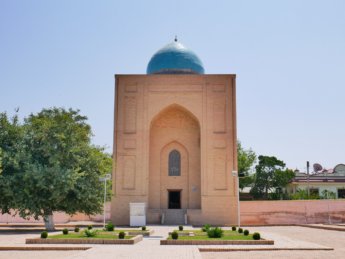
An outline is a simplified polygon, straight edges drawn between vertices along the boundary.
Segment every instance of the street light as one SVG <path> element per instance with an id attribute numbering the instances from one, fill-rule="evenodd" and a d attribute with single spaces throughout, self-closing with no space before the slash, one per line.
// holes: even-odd
<path id="1" fill-rule="evenodd" d="M 104 182 L 104 206 L 103 211 L 104 209 L 103 214 L 103 224 L 104 222 L 103 226 L 105 229 L 105 225 L 106 211 L 106 185 L 107 181 L 111 179 L 111 174 L 107 174 L 103 177 L 99 177 L 99 181 Z"/>
<path id="2" fill-rule="evenodd" d="M 307 196 L 308 200 L 310 198 L 310 194 L 309 179 L 310 181 L 309 176 L 309 161 L 306 162 L 307 166 Z"/>
<path id="3" fill-rule="evenodd" d="M 235 178 L 237 175 L 237 181 L 238 181 L 237 185 L 238 189 L 237 191 L 238 197 L 238 212 L 237 210 L 238 216 L 238 227 L 240 227 L 240 205 L 239 190 L 239 181 L 238 172 L 234 170 L 233 169 L 232 174 Z"/>

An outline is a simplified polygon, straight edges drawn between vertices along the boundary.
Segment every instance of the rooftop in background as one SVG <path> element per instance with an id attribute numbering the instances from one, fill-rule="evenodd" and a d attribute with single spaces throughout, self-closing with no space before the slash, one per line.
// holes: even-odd
<path id="1" fill-rule="evenodd" d="M 321 182 L 327 182 L 331 181 L 336 182 L 345 182 L 345 164 L 338 164 L 332 169 L 324 169 L 320 171 L 316 172 L 313 172 L 309 174 L 309 181 L 312 182 L 316 182 L 314 181 Z M 292 182 L 306 182 L 308 177 L 307 173 L 296 170 L 295 173 L 296 175 Z"/>
<path id="2" fill-rule="evenodd" d="M 204 70 L 202 62 L 196 54 L 177 41 L 177 37 L 175 40 L 161 49 L 156 52 L 152 57 L 147 67 L 147 74 L 204 74 Z"/>

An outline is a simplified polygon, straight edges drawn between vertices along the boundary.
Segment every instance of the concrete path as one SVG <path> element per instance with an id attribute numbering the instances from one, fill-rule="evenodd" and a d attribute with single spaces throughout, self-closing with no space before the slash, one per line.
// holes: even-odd
<path id="1" fill-rule="evenodd" d="M 344 258 L 345 252 L 345 232 L 300 227 L 290 226 L 284 227 L 265 227 L 251 228 L 249 229 L 258 230 L 266 236 L 275 237 L 275 242 L 280 246 L 289 246 L 293 245 L 299 247 L 306 245 L 304 248 L 311 247 L 331 247 L 335 249 L 331 251 L 273 251 L 229 252 L 202 252 L 202 259 L 221 259 L 240 258 L 261 259 L 277 258 L 281 259 L 286 258 L 302 259 L 317 258 Z"/>
<path id="2" fill-rule="evenodd" d="M 150 237 L 145 237 L 143 241 L 135 245 L 88 245 L 91 249 L 84 251 L 0 251 L 0 258 L 42 259 L 51 258 L 85 259 L 92 258 L 100 259 L 117 258 L 145 258 L 156 259 L 184 258 L 199 259 L 204 258 L 208 259 L 212 258 L 239 258 L 243 257 L 247 258 L 252 255 L 256 258 L 274 258 L 269 255 L 277 255 L 284 258 L 284 255 L 298 256 L 303 254 L 304 258 L 314 258 L 313 256 L 320 254 L 325 255 L 337 255 L 341 252 L 345 255 L 345 248 L 340 248 L 340 243 L 345 245 L 345 232 L 315 229 L 302 227 L 249 227 L 250 232 L 259 231 L 263 238 L 275 240 L 275 245 L 245 246 L 238 245 L 216 246 L 160 246 L 160 240 L 165 239 L 170 231 L 177 228 L 176 226 L 147 226 L 151 229 L 154 229 L 155 233 Z M 323 249 L 333 247 L 333 243 L 336 247 L 336 251 L 297 251 L 241 252 L 200 252 L 198 248 L 229 249 L 249 249 L 256 248 L 261 249 L 265 248 L 286 249 Z M 39 233 L 31 234 L 16 233 L 10 234 L 0 233 L 0 246 L 8 246 L 21 247 L 25 246 L 25 238 L 32 237 L 37 237 Z M 185 227 L 185 229 L 194 229 L 191 227 Z M 68 246 L 66 245 L 52 245 L 55 246 Z M 74 245 L 78 247 L 83 245 Z"/>
<path id="3" fill-rule="evenodd" d="M 160 240 L 167 238 L 169 232 L 177 228 L 176 227 L 162 226 L 149 226 L 150 229 L 154 227 L 154 234 L 149 237 L 144 237 L 143 241 L 142 241 L 135 245 L 131 246 L 122 245 L 100 246 L 96 246 L 91 249 L 82 252 L 67 258 L 72 259 L 88 259 L 99 258 L 103 259 L 114 258 L 139 259 L 149 258 L 152 259 L 168 259 L 172 258 L 185 259 L 202 259 L 201 254 L 196 246 L 160 246 Z"/>

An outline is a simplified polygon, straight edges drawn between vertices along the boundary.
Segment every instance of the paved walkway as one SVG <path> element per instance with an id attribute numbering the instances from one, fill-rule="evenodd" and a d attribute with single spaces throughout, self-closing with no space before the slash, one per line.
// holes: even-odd
<path id="1" fill-rule="evenodd" d="M 158 226 L 149 226 L 149 228 L 154 228 L 154 234 L 149 237 L 144 237 L 143 241 L 131 247 L 123 245 L 105 246 L 98 246 L 88 250 L 79 253 L 67 258 L 72 259 L 92 259 L 97 257 L 102 259 L 113 258 L 139 259 L 143 258 L 158 259 L 169 259 L 175 258 L 188 259 L 186 258 L 195 259 L 202 259 L 201 254 L 196 246 L 160 246 L 160 239 L 165 239 L 172 230 L 176 229 L 176 227 Z"/>
<path id="2" fill-rule="evenodd" d="M 149 226 L 149 228 L 153 228 L 155 232 L 152 237 L 145 237 L 143 241 L 133 246 L 125 245 L 86 245 L 93 247 L 85 251 L 0 251 L 0 258 L 42 259 L 51 258 L 85 259 L 92 258 L 106 259 L 109 258 L 145 258 L 155 259 L 184 258 L 198 259 L 229 258 L 274 258 L 278 257 L 287 258 L 322 258 L 317 256 L 322 255 L 326 257 L 332 256 L 336 258 L 341 255 L 345 255 L 345 232 L 316 229 L 301 227 L 253 227 L 247 228 L 252 232 L 259 231 L 265 239 L 275 239 L 275 245 L 267 246 L 250 246 L 250 248 L 263 248 L 294 249 L 298 248 L 311 249 L 321 249 L 334 247 L 336 251 L 273 251 L 265 252 L 261 251 L 251 252 L 199 252 L 199 248 L 248 248 L 248 246 L 236 246 L 232 245 L 226 246 L 160 246 L 160 239 L 167 238 L 168 232 L 177 228 L 166 226 Z M 11 234 L 7 234 L 0 232 L 0 246 L 25 246 L 25 238 L 30 237 L 38 237 L 37 233 L 33 234 L 15 233 Z M 190 226 L 185 229 L 192 229 Z M 62 245 L 53 245 L 56 246 L 64 246 Z"/>
<path id="3" fill-rule="evenodd" d="M 295 240 L 298 246 L 302 244 L 311 244 L 314 246 L 322 246 L 333 247 L 334 251 L 263 251 L 241 252 L 228 252 L 206 253 L 202 253 L 202 259 L 219 259 L 242 258 L 261 259 L 277 258 L 281 259 L 286 258 L 302 259 L 317 258 L 344 258 L 345 252 L 345 232 L 309 228 L 301 227 L 287 226 L 285 227 L 265 227 L 251 228 L 259 231 L 266 236 L 273 236 L 280 237 L 283 239 L 275 239 L 275 242 L 291 242 L 288 240 Z"/>

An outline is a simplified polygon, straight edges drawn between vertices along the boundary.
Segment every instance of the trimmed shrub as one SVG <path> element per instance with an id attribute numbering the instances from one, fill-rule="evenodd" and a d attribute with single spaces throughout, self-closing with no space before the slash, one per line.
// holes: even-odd
<path id="1" fill-rule="evenodd" d="M 68 231 L 69 232 L 67 228 L 64 228 L 62 231 L 64 235 L 68 235 Z"/>
<path id="2" fill-rule="evenodd" d="M 143 226 L 141 227 L 142 231 L 146 231 L 146 226 Z"/>
<path id="3" fill-rule="evenodd" d="M 260 233 L 256 232 L 253 234 L 253 239 L 256 240 L 260 240 L 261 238 Z"/>
<path id="4" fill-rule="evenodd" d="M 237 227 L 236 229 L 236 226 L 232 226 L 232 231 L 236 231 Z"/>
<path id="5" fill-rule="evenodd" d="M 105 227 L 107 231 L 114 231 L 115 226 L 114 226 L 112 222 L 108 222 L 106 226 Z"/>
<path id="6" fill-rule="evenodd" d="M 179 227 L 179 231 L 183 231 L 183 226 L 181 224 Z"/>
<path id="7" fill-rule="evenodd" d="M 214 228 L 209 228 L 209 230 L 207 232 L 208 237 L 211 238 L 220 238 L 222 237 L 224 233 L 222 229 L 220 227 L 216 227 Z"/>
<path id="8" fill-rule="evenodd" d="M 243 233 L 243 229 L 241 228 L 239 228 L 238 231 L 238 233 Z"/>
<path id="9" fill-rule="evenodd" d="M 202 228 L 203 233 L 204 232 L 207 232 L 210 228 L 211 226 L 209 224 L 205 224 Z"/>
<path id="10" fill-rule="evenodd" d="M 84 235 L 87 237 L 95 237 L 96 236 L 98 231 L 97 230 L 87 229 L 84 231 Z"/>
<path id="11" fill-rule="evenodd" d="M 173 231 L 171 234 L 171 236 L 173 240 L 177 240 L 179 235 L 178 236 L 178 232 L 177 231 Z"/>
<path id="12" fill-rule="evenodd" d="M 74 233 L 75 231 L 76 233 L 80 231 L 79 227 L 75 227 L 74 229 Z"/>
<path id="13" fill-rule="evenodd" d="M 244 232 L 243 232 L 245 236 L 248 236 L 249 234 L 249 230 L 244 230 Z"/>
<path id="14" fill-rule="evenodd" d="M 89 230 L 90 230 L 94 227 L 92 225 L 88 225 L 87 228 Z"/>
<path id="15" fill-rule="evenodd" d="M 124 239 L 125 237 L 125 232 L 121 231 L 120 233 L 119 231 L 118 238 L 120 239 Z"/>
<path id="16" fill-rule="evenodd" d="M 47 231 L 43 231 L 42 233 L 41 231 L 41 237 L 42 239 L 46 239 L 48 236 L 48 232 Z"/>

